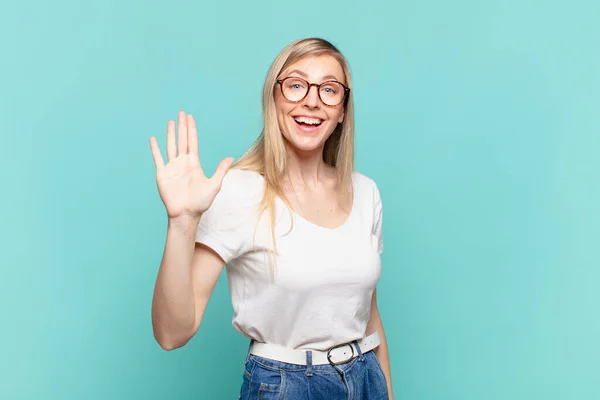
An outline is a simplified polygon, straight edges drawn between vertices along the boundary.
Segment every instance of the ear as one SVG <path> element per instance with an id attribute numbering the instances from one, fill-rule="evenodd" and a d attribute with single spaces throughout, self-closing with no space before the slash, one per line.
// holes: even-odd
<path id="1" fill-rule="evenodd" d="M 345 111 L 343 111 L 340 116 L 338 120 L 338 123 L 343 123 L 345 115 Z"/>

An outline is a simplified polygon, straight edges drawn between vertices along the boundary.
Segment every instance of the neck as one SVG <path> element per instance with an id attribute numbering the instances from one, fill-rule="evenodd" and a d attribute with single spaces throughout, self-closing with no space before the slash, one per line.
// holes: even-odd
<path id="1" fill-rule="evenodd" d="M 294 185 L 301 185 L 314 190 L 323 179 L 328 172 L 329 168 L 323 160 L 323 147 L 310 152 L 304 152 L 286 143 L 287 163 L 286 165 L 289 178 Z"/>

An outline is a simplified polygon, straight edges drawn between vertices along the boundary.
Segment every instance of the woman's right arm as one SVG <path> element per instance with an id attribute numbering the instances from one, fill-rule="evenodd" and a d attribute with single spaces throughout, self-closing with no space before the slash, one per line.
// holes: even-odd
<path id="1" fill-rule="evenodd" d="M 168 226 L 166 242 L 154 290 L 152 305 L 152 321 L 154 336 L 161 347 L 166 350 L 172 350 L 183 346 L 194 336 L 198 329 L 212 293 L 224 266 L 224 261 L 209 248 L 199 243 L 195 243 L 195 234 L 198 220 L 171 221 Z"/>
<path id="2" fill-rule="evenodd" d="M 154 335 L 159 345 L 167 351 L 184 346 L 198 330 L 208 302 L 225 263 L 222 258 L 209 248 L 196 242 L 196 232 L 201 216 L 211 205 L 215 197 L 220 190 L 223 179 L 233 160 L 229 158 L 222 160 L 212 178 L 207 178 L 201 168 L 198 152 L 196 125 L 193 118 L 180 111 L 179 118 L 178 141 L 175 137 L 175 121 L 169 121 L 167 132 L 167 146 L 168 164 L 164 163 L 155 138 L 151 136 L 150 143 L 157 171 L 157 183 L 159 192 L 167 211 L 168 219 L 168 226 L 164 250 L 155 285 L 152 303 L 152 322 Z"/>

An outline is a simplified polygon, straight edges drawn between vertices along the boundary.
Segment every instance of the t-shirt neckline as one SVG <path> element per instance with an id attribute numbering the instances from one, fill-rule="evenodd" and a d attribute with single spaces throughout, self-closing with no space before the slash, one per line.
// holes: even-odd
<path id="1" fill-rule="evenodd" d="M 336 227 L 330 228 L 319 225 L 307 219 L 298 213 L 292 208 L 290 207 L 291 212 L 297 219 L 301 221 L 305 224 L 317 229 L 325 231 L 334 232 L 344 229 L 350 222 L 357 206 L 357 198 L 355 176 L 353 171 L 351 175 L 352 195 L 352 205 L 349 213 L 345 220 L 341 224 Z"/>

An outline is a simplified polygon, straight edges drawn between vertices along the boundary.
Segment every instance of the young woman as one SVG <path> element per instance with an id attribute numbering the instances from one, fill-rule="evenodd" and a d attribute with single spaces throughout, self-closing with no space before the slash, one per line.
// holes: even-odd
<path id="1" fill-rule="evenodd" d="M 392 399 L 390 364 L 386 339 L 376 300 L 376 287 L 381 273 L 382 231 L 382 201 L 375 181 L 353 170 L 354 129 L 351 79 L 347 62 L 338 49 L 324 39 L 310 38 L 291 43 L 274 59 L 265 81 L 262 98 L 264 129 L 255 144 L 232 166 L 233 158 L 223 159 L 211 179 L 204 174 L 199 160 L 196 124 L 192 116 L 179 112 L 177 140 L 174 121 L 169 121 L 167 129 L 167 164 L 163 160 L 155 138 L 150 139 L 159 192 L 168 214 L 168 232 L 154 292 L 152 314 L 154 336 L 163 349 L 169 350 L 184 346 L 197 331 L 213 289 L 225 265 L 234 312 L 233 327 L 250 340 L 240 391 L 240 399 Z"/>

